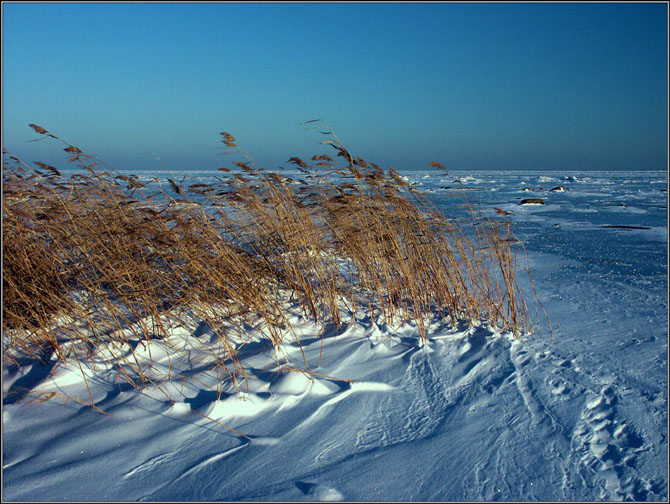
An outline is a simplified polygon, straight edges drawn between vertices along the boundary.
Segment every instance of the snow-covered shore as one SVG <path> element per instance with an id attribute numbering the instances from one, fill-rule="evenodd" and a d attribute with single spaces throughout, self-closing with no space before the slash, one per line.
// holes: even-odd
<path id="1" fill-rule="evenodd" d="M 164 384 L 169 397 L 156 388 L 140 393 L 117 379 L 107 363 L 91 361 L 86 384 L 79 369 L 29 363 L 19 372 L 3 365 L 3 498 L 8 501 L 121 500 L 449 500 L 667 500 L 667 191 L 667 174 L 654 172 L 560 174 L 496 173 L 442 175 L 429 171 L 405 173 L 418 187 L 428 190 L 438 205 L 451 205 L 452 194 L 469 187 L 468 196 L 485 214 L 495 207 L 511 212 L 512 230 L 528 251 L 534 285 L 555 330 L 554 342 L 546 331 L 517 340 L 484 326 L 470 328 L 433 323 L 424 347 L 413 324 L 390 326 L 361 314 L 357 322 L 327 329 L 324 340 L 316 336 L 319 329 L 296 313 L 292 321 L 316 381 L 299 372 L 278 370 L 275 352 L 262 341 L 247 343 L 240 356 L 249 369 L 249 393 L 238 394 L 230 388 L 216 390 L 216 373 L 198 366 L 197 352 L 206 350 L 213 332 L 205 323 L 177 330 L 168 338 L 151 343 L 151 360 L 195 379 Z M 86 393 L 87 382 L 99 407 L 113 415 L 108 417 L 80 404 L 55 398 L 39 405 L 17 401 L 16 391 Z M 547 204 L 528 207 L 518 204 L 530 188 Z M 285 344 L 287 357 L 297 363 L 303 358 L 297 345 Z M 561 184 L 566 191 L 550 191 Z M 636 226 L 642 229 L 603 226 Z"/>

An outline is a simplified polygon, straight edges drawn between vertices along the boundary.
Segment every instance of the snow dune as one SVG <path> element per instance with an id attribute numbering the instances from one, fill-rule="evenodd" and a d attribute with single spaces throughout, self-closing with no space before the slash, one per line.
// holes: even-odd
<path id="1" fill-rule="evenodd" d="M 497 173 L 472 175 L 482 189 L 493 179 L 497 190 L 483 195 L 480 204 L 512 211 L 513 230 L 529 252 L 535 286 L 556 331 L 553 344 L 548 335 L 526 335 L 519 340 L 481 324 L 473 328 L 433 321 L 424 346 L 413 323 L 389 323 L 365 316 L 328 330 L 321 339 L 316 326 L 296 312 L 292 320 L 313 376 L 295 369 L 303 360 L 299 345 L 285 342 L 281 356 L 253 333 L 240 354 L 248 372 L 249 390 L 237 391 L 217 378 L 216 371 L 200 365 L 199 354 L 216 345 L 213 330 L 204 323 L 180 328 L 136 354 L 152 363 L 158 376 L 166 371 L 190 377 L 138 392 L 121 379 L 102 349 L 80 369 L 55 364 L 53 356 L 42 363 L 25 360 L 22 370 L 3 365 L 3 499 L 8 501 L 123 500 L 141 501 L 292 500 L 320 501 L 621 500 L 667 500 L 667 272 L 660 260 L 667 257 L 667 228 L 660 219 L 666 195 L 636 202 L 632 212 L 621 206 L 610 212 L 601 202 L 650 192 L 649 179 L 578 173 L 572 181 L 558 174 L 544 175 L 542 182 L 566 184 L 566 193 L 550 195 L 544 209 L 524 209 L 515 201 L 523 178 L 536 185 L 538 176 Z M 97 404 L 109 417 L 61 396 L 86 397 L 88 385 Z M 636 223 L 653 229 L 629 231 L 600 226 Z M 54 396 L 48 402 L 25 404 L 40 393 Z M 408 173 L 409 179 L 420 180 L 424 174 Z M 442 183 L 423 178 L 425 185 Z"/>
<path id="2" fill-rule="evenodd" d="M 663 480 L 640 476 L 635 468 L 654 451 L 660 456 L 662 426 L 639 423 L 640 415 L 629 416 L 641 399 L 639 391 L 618 387 L 585 366 L 580 356 L 564 356 L 542 341 L 521 342 L 483 327 L 468 329 L 433 324 L 429 345 L 420 348 L 415 327 L 382 330 L 369 320 L 327 334 L 322 362 L 311 371 L 350 382 L 316 377 L 313 382 L 304 372 L 267 369 L 274 356 L 269 347 L 244 359 L 251 372 L 249 393 L 224 390 L 217 401 L 213 374 L 197 369 L 183 357 L 172 358 L 174 372 L 194 372 L 181 390 L 170 390 L 174 404 L 154 389 L 139 394 L 100 370 L 87 378 L 98 406 L 113 415 L 109 418 L 81 405 L 54 400 L 39 406 L 4 405 L 5 447 L 3 463 L 5 494 L 9 500 L 372 500 L 431 500 L 581 498 L 657 498 L 665 489 Z M 79 370 L 60 367 L 34 385 L 32 391 L 86 393 Z M 307 322 L 302 328 L 308 362 L 318 362 L 322 341 L 309 337 L 315 330 Z M 167 365 L 168 340 L 155 340 L 150 346 L 156 366 Z M 4 383 L 11 389 L 19 380 L 7 373 Z M 287 345 L 286 354 L 297 357 L 298 348 Z M 650 418 L 660 422 L 658 410 Z"/>

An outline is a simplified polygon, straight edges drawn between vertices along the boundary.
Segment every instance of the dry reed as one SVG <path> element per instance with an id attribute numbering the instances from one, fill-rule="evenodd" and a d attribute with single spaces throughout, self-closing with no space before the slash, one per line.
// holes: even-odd
<path id="1" fill-rule="evenodd" d="M 189 185 L 169 179 L 151 194 L 137 177 L 110 170 L 100 161 L 36 125 L 30 125 L 37 133 L 61 141 L 80 171 L 66 179 L 56 167 L 39 162 L 33 167 L 7 152 L 3 168 L 3 340 L 7 360 L 20 351 L 33 357 L 81 362 L 103 346 L 117 366 L 119 378 L 139 390 L 153 385 L 171 399 L 160 383 L 188 379 L 181 375 L 157 376 L 152 365 L 134 355 L 139 345 L 150 348 L 152 339 L 167 339 L 174 328 L 204 321 L 215 333 L 218 344 L 204 349 L 204 365 L 218 376 L 216 389 L 220 398 L 224 381 L 238 389 L 248 385 L 245 366 L 237 354 L 247 342 L 250 325 L 274 345 L 278 365 L 283 342 L 288 336 L 300 345 L 299 337 L 289 322 L 288 304 L 295 301 L 304 314 L 323 328 L 355 320 L 356 313 L 365 310 L 389 323 L 416 322 L 422 340 L 428 339 L 428 318 L 437 315 L 451 322 L 488 323 L 501 330 L 518 334 L 532 329 L 529 312 L 516 280 L 516 257 L 510 247 L 510 226 L 472 217 L 480 223 L 472 240 L 391 168 L 387 171 L 350 154 L 328 125 L 309 120 L 332 139 L 322 142 L 345 161 L 341 167 L 327 154 L 314 155 L 309 163 L 297 157 L 288 159 L 303 175 L 298 181 L 260 168 L 230 133 L 221 133 L 225 152 L 242 153 L 247 162 L 234 161 L 235 168 L 222 167 L 215 183 Z M 445 170 L 439 162 L 430 162 L 434 168 Z M 303 369 L 311 368 L 303 354 Z"/>

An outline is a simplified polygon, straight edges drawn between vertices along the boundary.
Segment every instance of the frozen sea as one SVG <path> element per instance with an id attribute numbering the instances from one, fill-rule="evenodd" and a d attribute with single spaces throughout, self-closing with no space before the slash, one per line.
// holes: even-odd
<path id="1" fill-rule="evenodd" d="M 413 186 L 425 192 L 444 213 L 455 218 L 465 217 L 462 196 L 484 216 L 510 221 L 520 265 L 528 258 L 536 291 L 553 327 L 553 342 L 541 315 L 541 332 L 518 341 L 484 326 L 476 328 L 432 326 L 427 348 L 418 346 L 416 327 L 390 328 L 369 319 L 328 333 L 321 365 L 312 369 L 323 374 L 350 379 L 353 383 L 325 380 L 313 383 L 299 373 L 277 374 L 271 367 L 270 350 L 261 346 L 245 357 L 255 376 L 256 387 L 244 401 L 233 394 L 218 402 L 194 383 L 182 389 L 172 405 L 157 393 L 138 394 L 102 378 L 89 380 L 109 418 L 74 403 L 24 406 L 6 394 L 19 385 L 37 390 L 83 386 L 73 369 L 56 369 L 47 377 L 32 362 L 20 370 L 3 367 L 3 501 L 125 500 L 176 501 L 248 500 L 463 501 L 590 501 L 607 500 L 668 501 L 668 265 L 667 172 L 648 171 L 612 172 L 445 172 L 429 169 L 403 172 Z M 291 322 L 298 326 L 308 360 L 318 361 L 321 348 L 314 326 L 298 317 Z M 187 174 L 194 183 L 211 181 L 212 173 L 137 173 L 142 177 L 180 180 Z M 188 411 L 196 410 L 249 435 L 245 439 Z M 200 326 L 175 337 L 203 338 L 208 328 Z M 518 279 L 527 291 L 532 287 L 522 270 Z M 524 205 L 522 199 L 542 199 L 544 204 Z"/>

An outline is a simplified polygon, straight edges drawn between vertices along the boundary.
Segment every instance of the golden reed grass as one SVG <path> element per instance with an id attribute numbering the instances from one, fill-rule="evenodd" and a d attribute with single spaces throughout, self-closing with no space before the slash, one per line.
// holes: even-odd
<path id="1" fill-rule="evenodd" d="M 3 335 L 6 360 L 20 351 L 36 358 L 81 362 L 104 346 L 122 379 L 138 390 L 154 385 L 172 400 L 162 383 L 189 379 L 171 371 L 158 377 L 154 366 L 135 355 L 138 345 L 149 348 L 153 338 L 167 341 L 174 327 L 205 322 L 216 335 L 217 345 L 205 346 L 202 364 L 215 373 L 219 398 L 226 383 L 238 388 L 248 386 L 246 369 L 238 354 L 247 341 L 250 327 L 273 344 L 278 365 L 284 339 L 290 337 L 300 346 L 300 339 L 289 321 L 290 302 L 322 328 L 352 321 L 363 310 L 390 323 L 415 322 L 422 340 L 426 340 L 429 317 L 439 316 L 451 322 L 488 323 L 493 327 L 518 334 L 532 329 L 529 311 L 516 279 L 516 257 L 510 247 L 510 225 L 482 219 L 473 212 L 473 223 L 480 223 L 471 239 L 392 169 L 386 170 L 351 154 L 328 126 L 319 121 L 307 121 L 330 139 L 320 143 L 333 149 L 341 164 L 326 154 L 314 155 L 308 162 L 295 156 L 288 160 L 302 175 L 296 179 L 261 169 L 230 133 L 221 132 L 223 147 L 230 153 L 242 153 L 247 161 L 233 161 L 234 168 L 223 167 L 212 184 L 154 180 L 160 189 L 149 192 L 147 182 L 106 168 L 103 162 L 36 125 L 29 125 L 38 133 L 64 143 L 70 160 L 81 170 L 66 179 L 56 167 L 39 162 L 32 167 L 6 150 L 3 171 Z M 434 169 L 445 170 L 439 162 L 429 163 Z M 303 369 L 311 371 L 303 352 Z"/>

